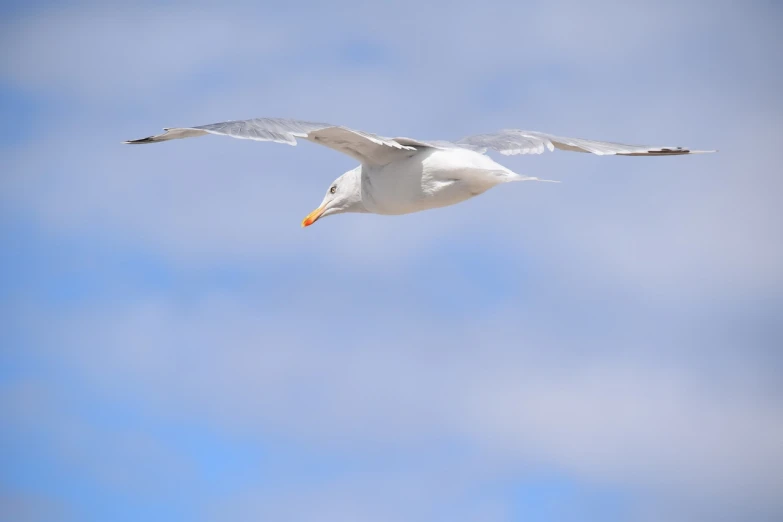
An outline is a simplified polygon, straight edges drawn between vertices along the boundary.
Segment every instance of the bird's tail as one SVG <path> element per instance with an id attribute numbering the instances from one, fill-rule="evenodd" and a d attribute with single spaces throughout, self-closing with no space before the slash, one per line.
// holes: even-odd
<path id="1" fill-rule="evenodd" d="M 536 177 L 520 175 L 515 173 L 515 177 L 511 177 L 510 181 L 534 181 L 543 182 L 556 183 L 560 183 L 560 180 L 555 180 L 543 179 Z"/>

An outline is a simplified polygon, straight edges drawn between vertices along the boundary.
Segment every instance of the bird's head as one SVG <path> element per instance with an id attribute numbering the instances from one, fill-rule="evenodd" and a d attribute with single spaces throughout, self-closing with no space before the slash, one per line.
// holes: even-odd
<path id="1" fill-rule="evenodd" d="M 319 207 L 306 216 L 302 222 L 302 226 L 306 227 L 312 224 L 319 219 L 330 215 L 349 212 L 366 212 L 365 208 L 362 203 L 361 178 L 361 166 L 347 172 L 336 179 L 329 187 L 324 198 Z"/>

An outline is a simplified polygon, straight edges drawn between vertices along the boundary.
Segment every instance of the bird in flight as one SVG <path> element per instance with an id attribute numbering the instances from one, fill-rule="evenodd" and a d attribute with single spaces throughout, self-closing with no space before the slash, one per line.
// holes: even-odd
<path id="1" fill-rule="evenodd" d="M 389 138 L 342 126 L 277 118 L 257 118 L 246 120 L 229 121 L 193 127 L 167 128 L 162 134 L 124 142 L 128 144 L 145 144 L 212 134 L 259 141 L 268 141 L 296 145 L 296 138 L 306 139 L 344 153 L 360 162 L 359 166 L 339 176 L 329 187 L 321 204 L 302 220 L 302 226 L 307 227 L 323 217 L 341 213 L 354 212 L 393 215 L 409 213 L 456 204 L 478 195 L 497 185 L 518 181 L 551 181 L 518 174 L 499 164 L 484 154 L 490 149 L 504 155 L 537 154 L 556 149 L 602 155 L 643 156 L 664 156 L 714 152 L 694 150 L 678 147 L 641 146 L 555 136 L 541 132 L 507 129 L 494 133 L 469 136 L 456 141 L 424 141 L 408 138 Z"/>

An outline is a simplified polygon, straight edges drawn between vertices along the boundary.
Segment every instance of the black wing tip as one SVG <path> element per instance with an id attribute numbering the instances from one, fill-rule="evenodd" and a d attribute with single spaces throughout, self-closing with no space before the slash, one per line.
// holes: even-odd
<path id="1" fill-rule="evenodd" d="M 690 154 L 691 150 L 681 147 L 675 147 L 673 148 L 663 148 L 655 150 L 651 150 L 647 151 L 647 154 L 652 155 L 681 155 Z"/>
<path id="2" fill-rule="evenodd" d="M 123 144 L 143 144 L 159 142 L 161 140 L 156 140 L 154 136 L 133 140 L 128 140 L 123 142 Z"/>
<path id="3" fill-rule="evenodd" d="M 667 147 L 665 148 L 649 150 L 644 152 L 620 153 L 616 155 L 631 156 L 672 156 L 681 155 L 704 154 L 718 152 L 718 150 L 695 150 L 678 147 Z"/>
<path id="4" fill-rule="evenodd" d="M 704 154 L 717 152 L 717 150 L 700 150 L 688 149 L 680 147 L 674 148 L 666 148 L 659 150 L 648 151 L 650 155 L 681 155 L 700 154 Z"/>
<path id="5" fill-rule="evenodd" d="M 149 136 L 144 138 L 132 140 L 127 140 L 122 143 L 125 144 L 141 144 L 156 143 L 164 141 L 171 138 L 163 138 L 172 128 L 164 128 L 164 133 L 162 134 Z"/>

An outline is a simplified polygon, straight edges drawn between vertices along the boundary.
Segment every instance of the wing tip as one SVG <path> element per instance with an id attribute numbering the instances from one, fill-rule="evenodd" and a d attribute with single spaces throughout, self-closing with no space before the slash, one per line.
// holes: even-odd
<path id="1" fill-rule="evenodd" d="M 142 139 L 129 140 L 123 141 L 122 144 L 142 144 L 153 143 L 161 141 L 162 140 L 156 140 L 154 135 L 149 137 L 141 138 Z"/>
<path id="2" fill-rule="evenodd" d="M 167 135 L 172 128 L 164 128 L 164 133 L 156 135 L 149 136 L 144 138 L 123 141 L 122 144 L 140 144 L 157 143 L 162 141 L 166 141 L 166 138 L 162 138 Z"/>
<path id="3" fill-rule="evenodd" d="M 718 152 L 718 150 L 694 150 L 681 147 L 665 147 L 661 148 L 651 149 L 643 152 L 633 152 L 629 151 L 604 153 L 600 152 L 594 152 L 594 154 L 602 155 L 605 154 L 609 154 L 621 156 L 672 156 L 698 154 L 705 154 Z"/>

